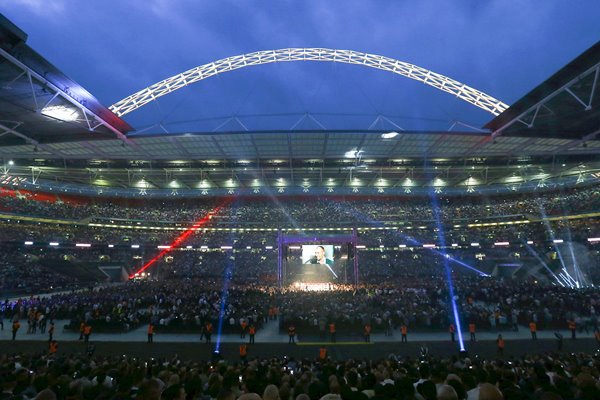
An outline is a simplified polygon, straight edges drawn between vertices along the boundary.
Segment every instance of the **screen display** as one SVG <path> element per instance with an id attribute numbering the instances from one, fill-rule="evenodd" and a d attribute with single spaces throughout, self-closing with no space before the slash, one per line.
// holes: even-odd
<path id="1" fill-rule="evenodd" d="M 324 244 L 304 244 L 300 245 L 292 245 L 287 248 L 286 271 L 285 275 L 288 283 L 300 282 L 309 283 L 344 283 L 348 277 L 346 272 L 347 264 L 347 246 Z"/>

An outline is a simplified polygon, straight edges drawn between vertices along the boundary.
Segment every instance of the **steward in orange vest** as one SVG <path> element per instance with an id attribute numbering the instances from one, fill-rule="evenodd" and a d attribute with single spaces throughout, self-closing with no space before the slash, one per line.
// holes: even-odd
<path id="1" fill-rule="evenodd" d="M 319 349 L 319 359 L 322 361 L 326 360 L 327 356 L 327 349 L 323 347 Z"/>
<path id="2" fill-rule="evenodd" d="M 370 337 L 372 328 L 370 324 L 368 322 L 364 327 L 364 334 L 365 342 L 370 342 Z"/>
<path id="3" fill-rule="evenodd" d="M 454 325 L 455 324 L 450 324 L 449 327 L 449 331 L 451 339 L 451 342 L 455 343 L 455 333 L 456 329 Z"/>
<path id="4" fill-rule="evenodd" d="M 529 323 L 529 326 L 532 340 L 537 340 L 537 327 L 536 323 L 532 321 L 532 322 Z"/>
<path id="5" fill-rule="evenodd" d="M 288 333 L 289 339 L 288 343 L 295 343 L 296 328 L 295 327 L 292 323 L 288 328 Z"/>
<path id="6" fill-rule="evenodd" d="M 240 324 L 241 331 L 240 332 L 240 338 L 245 338 L 246 334 L 246 329 L 248 325 L 249 324 L 245 321 L 247 320 L 242 320 Z"/>
<path id="7" fill-rule="evenodd" d="M 254 344 L 255 342 L 255 337 L 256 329 L 254 325 L 250 325 L 249 330 L 249 342 L 250 344 Z"/>
<path id="8" fill-rule="evenodd" d="M 212 343 L 211 338 L 213 331 L 213 327 L 211 322 L 209 321 L 207 321 L 205 325 L 205 331 L 206 343 L 208 344 Z"/>
<path id="9" fill-rule="evenodd" d="M 571 320 L 569 320 L 568 323 L 568 328 L 571 332 L 571 339 L 576 339 L 576 325 L 575 321 Z"/>
<path id="10" fill-rule="evenodd" d="M 407 343 L 407 327 L 404 323 L 401 327 L 401 342 Z"/>
<path id="11" fill-rule="evenodd" d="M 83 340 L 84 338 L 84 332 L 86 324 L 85 322 L 81 322 L 80 325 L 79 329 L 80 333 L 79 340 Z"/>
<path id="12" fill-rule="evenodd" d="M 335 322 L 334 324 L 333 322 L 329 324 L 329 328 L 330 338 L 331 342 L 336 342 L 336 329 Z"/>
<path id="13" fill-rule="evenodd" d="M 247 345 L 245 344 L 240 344 L 239 348 L 239 352 L 240 358 L 242 361 L 246 361 L 247 353 Z"/>
<path id="14" fill-rule="evenodd" d="M 14 320 L 12 326 L 12 340 L 14 340 L 16 339 L 16 335 L 21 326 L 19 321 L 18 320 Z"/>
<path id="15" fill-rule="evenodd" d="M 499 334 L 497 340 L 497 352 L 499 355 L 503 355 L 504 353 L 505 342 L 501 334 Z"/>
<path id="16" fill-rule="evenodd" d="M 470 340 L 472 341 L 476 341 L 475 332 L 475 325 L 474 323 L 470 323 L 469 326 Z"/>
<path id="17" fill-rule="evenodd" d="M 84 342 L 89 342 L 89 338 L 91 334 L 92 328 L 90 325 L 86 324 L 84 328 Z"/>
<path id="18" fill-rule="evenodd" d="M 154 327 L 152 323 L 151 322 L 148 326 L 147 333 L 147 339 L 148 343 L 153 343 L 154 329 Z"/>
<path id="19" fill-rule="evenodd" d="M 50 356 L 55 355 L 58 349 L 58 343 L 54 340 L 52 340 L 49 344 L 49 354 Z"/>

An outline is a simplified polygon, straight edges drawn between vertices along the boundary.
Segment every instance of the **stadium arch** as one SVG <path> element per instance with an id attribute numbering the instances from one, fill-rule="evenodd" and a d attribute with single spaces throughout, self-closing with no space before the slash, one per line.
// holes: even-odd
<path id="1" fill-rule="evenodd" d="M 323 48 L 285 48 L 281 49 L 259 51 L 225 58 L 209 63 L 201 65 L 165 79 L 124 98 L 109 107 L 112 112 L 121 117 L 133 111 L 158 98 L 189 85 L 219 74 L 250 66 L 281 62 L 303 61 L 336 62 L 358 65 L 386 71 L 412 79 L 451 94 L 496 116 L 508 108 L 507 104 L 487 94 L 448 77 L 415 65 L 395 59 L 378 55 L 350 50 L 343 50 Z"/>

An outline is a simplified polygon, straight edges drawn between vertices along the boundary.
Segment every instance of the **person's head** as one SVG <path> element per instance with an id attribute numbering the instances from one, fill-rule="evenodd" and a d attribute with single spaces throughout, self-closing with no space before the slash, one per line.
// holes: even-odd
<path id="1" fill-rule="evenodd" d="M 266 387 L 263 394 L 263 400 L 279 400 L 279 390 L 276 385 L 271 384 L 267 386 Z"/>
<path id="2" fill-rule="evenodd" d="M 325 259 L 325 250 L 323 246 L 317 246 L 315 249 L 315 256 L 317 260 L 317 262 L 320 262 Z"/>
<path id="3" fill-rule="evenodd" d="M 451 385 L 445 384 L 441 384 L 437 389 L 437 400 L 458 400 L 458 396 L 456 391 Z"/>
<path id="4" fill-rule="evenodd" d="M 479 394 L 479 400 L 502 400 L 503 396 L 500 390 L 495 386 L 489 383 L 482 383 L 479 388 L 480 389 Z"/>

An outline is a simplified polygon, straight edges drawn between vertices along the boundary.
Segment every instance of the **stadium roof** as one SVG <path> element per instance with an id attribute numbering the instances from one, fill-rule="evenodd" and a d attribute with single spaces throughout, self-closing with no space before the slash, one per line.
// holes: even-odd
<path id="1" fill-rule="evenodd" d="M 600 65 L 600 41 L 599 41 L 530 92 L 513 104 L 504 112 L 484 126 L 492 131 L 494 136 L 513 136 L 537 138 L 541 137 L 552 138 L 569 139 L 565 146 L 559 146 L 555 151 L 560 152 L 569 149 L 572 145 L 582 144 L 589 140 L 596 139 L 600 133 Z"/>
<path id="2" fill-rule="evenodd" d="M 173 182 L 178 181 L 177 188 L 197 190 L 200 181 L 209 179 L 211 188 L 230 191 L 232 186 L 253 189 L 252 181 L 258 179 L 277 189 L 280 177 L 305 192 L 307 187 L 319 186 L 327 191 L 329 181 L 354 190 L 358 179 L 361 187 L 370 187 L 380 193 L 383 187 L 407 188 L 402 184 L 408 177 L 423 187 L 433 187 L 433 178 L 447 181 L 444 185 L 464 188 L 482 185 L 509 185 L 513 191 L 516 184 L 566 177 L 597 173 L 600 169 L 590 158 L 600 153 L 600 141 L 593 141 L 600 129 L 598 108 L 593 106 L 598 100 L 598 68 L 600 64 L 600 44 L 596 44 L 482 128 L 458 124 L 454 127 L 462 131 L 405 131 L 384 120 L 373 129 L 331 130 L 317 127 L 313 130 L 265 131 L 239 130 L 244 125 L 238 122 L 237 129 L 220 132 L 193 132 L 182 134 L 147 135 L 133 132 L 133 128 L 98 102 L 96 98 L 25 44 L 27 35 L 0 15 L 0 157 L 4 158 L 5 184 L 16 177 L 21 183 L 38 187 L 44 180 L 47 185 L 80 191 L 83 185 L 91 188 L 174 189 Z M 471 179 L 479 180 L 477 184 L 464 183 Z"/>
<path id="3" fill-rule="evenodd" d="M 116 116 L 96 100 L 96 98 L 37 53 L 26 44 L 27 35 L 0 14 L 0 131 L 3 136 L 0 145 L 9 147 L 26 143 L 33 149 L 44 151 L 60 158 L 61 154 L 47 144 L 77 140 L 88 141 L 118 137 L 125 139 L 124 134 L 132 130 L 128 124 Z"/>

